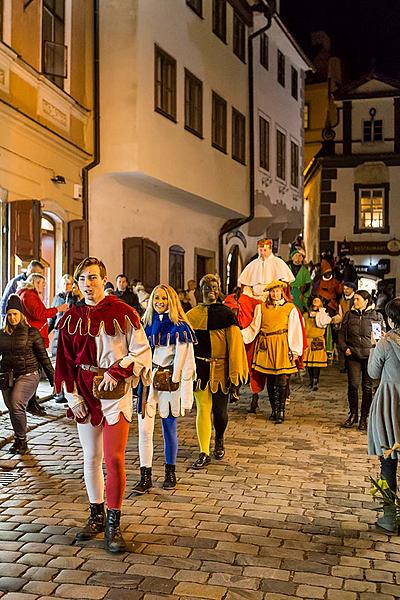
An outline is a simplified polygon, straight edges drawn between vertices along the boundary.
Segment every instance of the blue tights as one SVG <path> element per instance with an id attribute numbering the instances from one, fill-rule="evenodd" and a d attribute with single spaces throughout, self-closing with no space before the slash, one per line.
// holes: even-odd
<path id="1" fill-rule="evenodd" d="M 177 426 L 176 418 L 170 414 L 167 418 L 161 418 L 164 442 L 165 464 L 175 465 L 178 449 Z"/>

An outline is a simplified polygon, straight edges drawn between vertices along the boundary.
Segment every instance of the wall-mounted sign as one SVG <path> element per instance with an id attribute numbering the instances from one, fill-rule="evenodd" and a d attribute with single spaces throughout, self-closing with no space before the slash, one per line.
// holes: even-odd
<path id="1" fill-rule="evenodd" d="M 360 255 L 383 254 L 396 256 L 400 255 L 400 240 L 394 239 L 387 241 L 367 241 L 347 242 L 349 241 L 338 242 L 338 253 L 341 254 Z"/>
<path id="2" fill-rule="evenodd" d="M 361 274 L 366 274 L 371 275 L 382 278 L 382 277 L 390 272 L 391 265 L 390 264 L 390 259 L 382 259 L 374 265 L 355 265 L 355 268 L 358 274 L 363 275 Z"/>

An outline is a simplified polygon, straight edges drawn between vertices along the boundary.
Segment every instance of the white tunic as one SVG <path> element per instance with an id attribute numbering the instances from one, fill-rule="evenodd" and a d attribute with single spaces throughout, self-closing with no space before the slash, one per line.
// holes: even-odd
<path id="1" fill-rule="evenodd" d="M 118 422 L 121 411 L 127 420 L 131 422 L 133 413 L 131 387 L 136 387 L 140 377 L 145 385 L 149 385 L 151 380 L 152 358 L 149 344 L 143 328 L 135 329 L 127 320 L 127 330 L 125 334 L 117 329 L 117 334 L 113 336 L 107 335 L 102 327 L 99 335 L 95 337 L 97 360 L 97 364 L 102 368 L 109 368 L 118 360 L 122 368 L 127 368 L 134 362 L 133 376 L 126 379 L 124 397 L 117 399 L 104 399 L 100 400 L 103 414 L 108 424 L 112 425 Z M 70 409 L 86 401 L 75 389 L 73 393 L 64 392 Z"/>
<path id="2" fill-rule="evenodd" d="M 184 416 L 186 410 L 191 410 L 193 402 L 193 383 L 196 378 L 196 370 L 193 345 L 192 343 L 181 342 L 177 339 L 176 344 L 170 344 L 166 346 L 156 346 L 153 355 L 153 364 L 164 367 L 173 365 L 172 381 L 176 383 L 180 383 L 178 390 L 171 392 L 162 392 L 155 390 L 151 383 L 146 406 L 146 412 L 149 417 L 153 417 L 156 412 L 158 403 L 159 414 L 163 418 L 167 418 L 170 413 L 175 417 Z"/>
<path id="3" fill-rule="evenodd" d="M 292 272 L 286 263 L 280 258 L 272 254 L 264 259 L 259 257 L 250 262 L 243 270 L 239 277 L 238 281 L 239 285 L 245 285 L 251 287 L 253 291 L 253 296 L 257 298 L 263 295 L 265 286 L 275 280 L 282 280 L 290 284 L 295 278 Z"/>

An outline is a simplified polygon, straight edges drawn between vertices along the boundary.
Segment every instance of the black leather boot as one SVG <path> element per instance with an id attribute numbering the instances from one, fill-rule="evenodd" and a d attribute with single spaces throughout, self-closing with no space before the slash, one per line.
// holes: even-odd
<path id="1" fill-rule="evenodd" d="M 199 455 L 198 459 L 191 465 L 191 468 L 198 470 L 203 468 L 209 464 L 210 464 L 211 460 L 210 456 L 207 454 L 203 452 L 202 451 Z"/>
<path id="2" fill-rule="evenodd" d="M 116 509 L 108 509 L 107 512 L 105 527 L 105 538 L 104 545 L 106 550 L 112 553 L 118 553 L 126 551 L 126 543 L 124 539 L 120 530 L 120 523 L 121 511 Z"/>
<path id="3" fill-rule="evenodd" d="M 26 438 L 21 438 L 15 437 L 14 441 L 12 445 L 9 450 L 9 453 L 14 454 L 18 454 L 22 455 L 26 453 L 28 449 Z"/>
<path id="4" fill-rule="evenodd" d="M 312 391 L 317 391 L 318 389 L 318 380 L 317 378 L 313 378 L 312 387 Z"/>
<path id="5" fill-rule="evenodd" d="M 275 385 L 276 411 L 276 415 L 275 424 L 281 424 L 284 422 L 285 418 L 286 391 L 286 387 Z"/>
<path id="6" fill-rule="evenodd" d="M 215 438 L 215 444 L 214 451 L 213 453 L 216 460 L 221 460 L 224 458 L 225 452 L 224 445 L 224 441 L 223 437 L 219 438 Z"/>
<path id="7" fill-rule="evenodd" d="M 175 465 L 169 464 L 165 464 L 165 478 L 162 486 L 164 490 L 165 489 L 174 489 L 176 486 L 176 484 Z"/>
<path id="8" fill-rule="evenodd" d="M 351 428 L 358 423 L 358 411 L 352 412 L 351 410 L 347 419 L 343 424 L 342 427 L 347 428 Z"/>
<path id="9" fill-rule="evenodd" d="M 258 406 L 259 399 L 259 395 L 256 393 L 255 392 L 252 396 L 252 398 L 250 406 L 248 410 L 248 414 L 249 413 L 255 414 L 257 410 Z"/>
<path id="10" fill-rule="evenodd" d="M 144 494 L 152 488 L 152 467 L 140 467 L 141 476 L 140 481 L 135 484 L 132 491 L 137 494 Z"/>
<path id="11" fill-rule="evenodd" d="M 361 408 L 361 413 L 358 428 L 361 431 L 367 431 L 367 420 L 369 413 L 370 408 L 372 401 L 372 391 L 366 390 L 368 391 L 363 391 L 363 394 Z"/>
<path id="12" fill-rule="evenodd" d="M 76 533 L 74 541 L 78 542 L 82 541 L 86 541 L 91 539 L 95 537 L 98 533 L 103 533 L 105 526 L 105 518 L 104 503 L 96 504 L 90 503 L 90 515 L 88 520 L 86 524 L 82 530 Z"/>

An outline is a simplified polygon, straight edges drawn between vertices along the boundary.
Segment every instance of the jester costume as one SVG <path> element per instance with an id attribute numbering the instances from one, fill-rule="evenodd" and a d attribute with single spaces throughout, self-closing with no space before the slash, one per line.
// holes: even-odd
<path id="1" fill-rule="evenodd" d="M 296 264 L 292 261 L 289 262 L 289 267 L 295 278 L 290 287 L 293 302 L 302 314 L 307 308 L 307 303 L 311 292 L 312 280 L 308 268 L 303 264 Z M 301 253 L 299 249 L 296 248 L 291 251 L 289 258 L 293 258 L 293 254 Z"/>
<path id="2" fill-rule="evenodd" d="M 196 341 L 195 335 L 189 325 L 185 322 L 172 323 L 168 313 L 159 314 L 154 312 L 152 323 L 145 327 L 145 332 L 150 344 L 153 356 L 153 380 L 147 391 L 147 399 L 139 387 L 138 394 L 138 414 L 139 448 L 141 479 L 134 487 L 134 492 L 140 494 L 149 490 L 152 486 L 153 436 L 157 406 L 161 419 L 164 443 L 165 471 L 164 489 L 173 489 L 176 484 L 175 468 L 178 449 L 177 427 L 176 418 L 192 408 L 193 400 L 193 382 L 195 378 L 196 368 L 194 356 L 193 345 Z M 154 377 L 158 368 L 170 367 L 172 371 L 172 382 L 180 384 L 175 391 L 160 391 L 154 388 Z"/>
<path id="3" fill-rule="evenodd" d="M 195 462 L 193 468 L 200 468 L 209 462 L 212 421 L 212 416 L 215 430 L 215 444 L 214 457 L 221 460 L 224 455 L 224 435 L 228 422 L 228 397 L 230 386 L 237 386 L 246 382 L 248 377 L 248 369 L 245 349 L 235 315 L 229 308 L 219 303 L 213 304 L 199 304 L 188 312 L 187 316 L 196 335 L 198 343 L 195 347 L 197 378 L 195 393 L 197 412 L 196 425 L 200 451 L 199 461 L 204 463 L 197 467 Z"/>

